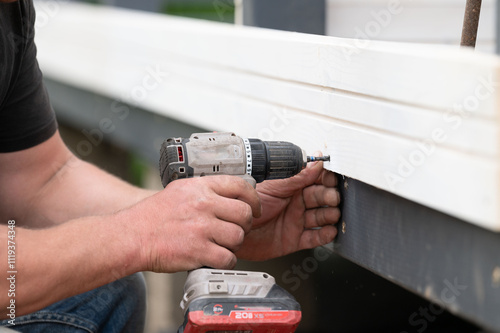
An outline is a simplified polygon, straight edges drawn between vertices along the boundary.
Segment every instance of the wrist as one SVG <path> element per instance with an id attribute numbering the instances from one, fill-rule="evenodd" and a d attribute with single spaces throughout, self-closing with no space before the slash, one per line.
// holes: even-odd
<path id="1" fill-rule="evenodd" d="M 123 210 L 117 213 L 113 214 L 111 223 L 113 224 L 114 233 L 116 234 L 116 239 L 115 250 L 119 258 L 116 262 L 117 266 L 118 274 L 122 276 L 127 276 L 142 271 L 146 270 L 141 253 L 143 250 L 141 234 L 140 217 L 135 211 L 134 207 Z"/>

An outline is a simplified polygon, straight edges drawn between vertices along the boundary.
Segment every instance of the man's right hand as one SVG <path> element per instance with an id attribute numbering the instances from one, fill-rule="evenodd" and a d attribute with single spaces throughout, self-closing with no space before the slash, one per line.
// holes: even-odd
<path id="1" fill-rule="evenodd" d="M 233 176 L 212 176 L 207 177 L 177 180 L 171 183 L 162 191 L 119 213 L 124 214 L 124 220 L 135 221 L 134 225 L 140 238 L 142 269 L 158 272 L 172 272 L 195 269 L 204 266 L 223 269 L 233 268 L 236 263 L 235 251 L 239 249 L 246 233 L 250 231 L 253 217 L 259 217 L 261 213 L 260 199 L 254 188 L 241 178 Z"/>

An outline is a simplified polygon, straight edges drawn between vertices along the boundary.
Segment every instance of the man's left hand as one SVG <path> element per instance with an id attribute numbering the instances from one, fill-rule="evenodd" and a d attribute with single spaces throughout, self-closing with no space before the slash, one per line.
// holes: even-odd
<path id="1" fill-rule="evenodd" d="M 340 219 L 340 211 L 338 207 L 340 200 L 340 195 L 337 189 L 337 178 L 335 174 L 323 168 L 323 161 L 311 164 L 299 174 L 289 179 L 266 181 L 257 185 L 257 190 L 261 199 L 262 209 L 262 217 L 254 219 L 251 231 L 247 233 L 241 248 L 236 252 L 237 258 L 252 260 L 265 260 L 285 255 L 299 250 L 317 247 L 331 242 L 337 234 L 337 230 L 334 224 Z"/>

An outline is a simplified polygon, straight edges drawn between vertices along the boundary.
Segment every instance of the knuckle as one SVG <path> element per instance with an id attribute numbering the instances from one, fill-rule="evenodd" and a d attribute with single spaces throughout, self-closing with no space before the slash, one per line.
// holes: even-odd
<path id="1" fill-rule="evenodd" d="M 304 214 L 305 217 L 305 221 L 307 225 L 311 225 L 316 222 L 317 216 L 317 212 L 314 210 L 306 210 Z"/>
<path id="2" fill-rule="evenodd" d="M 320 220 L 321 218 L 321 224 L 324 225 L 332 223 L 336 223 L 339 220 L 340 216 L 340 210 L 337 208 L 329 207 L 321 209 L 318 213 L 318 215 L 321 211 Z"/>
<path id="3" fill-rule="evenodd" d="M 340 195 L 338 191 L 336 189 L 332 188 L 327 188 L 326 187 L 324 196 L 325 198 L 327 203 L 331 205 L 335 205 L 339 203 L 340 199 Z"/>
<path id="4" fill-rule="evenodd" d="M 193 203 L 193 208 L 197 210 L 204 211 L 211 207 L 210 201 L 206 196 L 202 195 L 201 195 L 195 199 Z"/>
<path id="5" fill-rule="evenodd" d="M 330 171 L 326 171 L 328 172 L 323 173 L 322 182 L 325 186 L 332 187 L 337 186 L 338 184 L 338 178 L 336 174 Z"/>
<path id="6" fill-rule="evenodd" d="M 332 220 L 331 217 L 330 210 L 327 208 L 322 208 L 324 209 L 319 209 L 317 212 L 317 219 L 320 221 L 319 224 L 324 224 Z"/>
<path id="7" fill-rule="evenodd" d="M 236 177 L 237 179 L 237 183 L 238 189 L 241 193 L 245 193 L 250 197 L 252 196 L 251 192 L 255 191 L 255 190 L 251 184 L 246 180 L 242 178 L 238 177 Z"/>
<path id="8" fill-rule="evenodd" d="M 242 218 L 246 221 L 251 221 L 253 217 L 253 214 L 252 209 L 248 204 L 244 204 L 242 208 L 242 212 L 241 214 Z"/>
<path id="9" fill-rule="evenodd" d="M 235 244 L 239 246 L 242 242 L 243 243 L 245 235 L 245 231 L 241 228 L 238 228 L 235 233 L 234 240 L 235 240 Z"/>
<path id="10" fill-rule="evenodd" d="M 233 268 L 236 264 L 236 257 L 233 253 L 226 251 L 224 254 L 219 257 L 219 267 L 223 269 L 229 269 Z"/>
<path id="11" fill-rule="evenodd" d="M 341 213 L 339 208 L 335 208 L 331 209 L 330 215 L 329 217 L 331 221 L 335 221 L 336 222 L 340 219 Z"/>
<path id="12" fill-rule="evenodd" d="M 251 227 L 251 223 L 253 220 L 253 213 L 252 209 L 249 205 L 245 204 L 242 204 L 240 210 L 237 224 L 242 228 L 243 228 L 243 231 L 249 231 L 250 227 Z"/>
<path id="13" fill-rule="evenodd" d="M 245 235 L 245 231 L 239 226 L 235 225 L 231 231 L 227 234 L 228 239 L 228 243 L 227 246 L 229 250 L 235 251 L 240 247 L 244 240 Z"/>
<path id="14" fill-rule="evenodd" d="M 337 204 L 341 202 L 341 196 L 340 192 L 336 189 L 335 188 L 336 198 L 336 202 Z"/>
<path id="15" fill-rule="evenodd" d="M 247 204 L 241 201 L 236 201 L 232 207 L 230 209 L 233 211 L 234 217 L 238 222 L 243 221 L 247 221 L 252 215 L 251 207 Z"/>
<path id="16" fill-rule="evenodd" d="M 242 185 L 242 179 L 239 177 L 228 175 L 221 175 L 218 180 L 219 180 L 221 184 L 225 187 L 235 187 L 240 188 Z"/>
<path id="17" fill-rule="evenodd" d="M 187 225 L 189 229 L 191 234 L 196 236 L 197 237 L 204 237 L 206 234 L 207 226 L 210 222 L 205 219 L 200 217 L 196 217 L 190 221 L 188 225 Z"/>
<path id="18" fill-rule="evenodd" d="M 248 183 L 242 178 L 240 177 L 231 177 L 227 180 L 239 187 L 243 189 L 247 188 Z"/>

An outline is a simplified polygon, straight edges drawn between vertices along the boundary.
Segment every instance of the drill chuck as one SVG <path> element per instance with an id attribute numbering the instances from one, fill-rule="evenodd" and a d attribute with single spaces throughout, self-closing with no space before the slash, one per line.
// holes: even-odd
<path id="1" fill-rule="evenodd" d="M 301 148 L 291 143 L 282 141 L 264 141 L 257 139 L 244 139 L 237 136 L 233 133 L 194 133 L 189 139 L 181 138 L 169 138 L 163 142 L 160 153 L 160 173 L 163 186 L 176 179 L 220 174 L 240 176 L 250 181 L 252 177 L 256 183 L 271 179 L 282 179 L 294 176 L 300 172 L 312 158 L 307 156 Z"/>
<path id="2" fill-rule="evenodd" d="M 307 159 L 301 148 L 289 142 L 277 141 L 264 141 L 257 139 L 249 139 L 252 157 L 252 169 L 251 176 L 255 179 L 257 183 L 271 179 L 282 179 L 291 177 L 299 173 L 307 165 Z"/>

